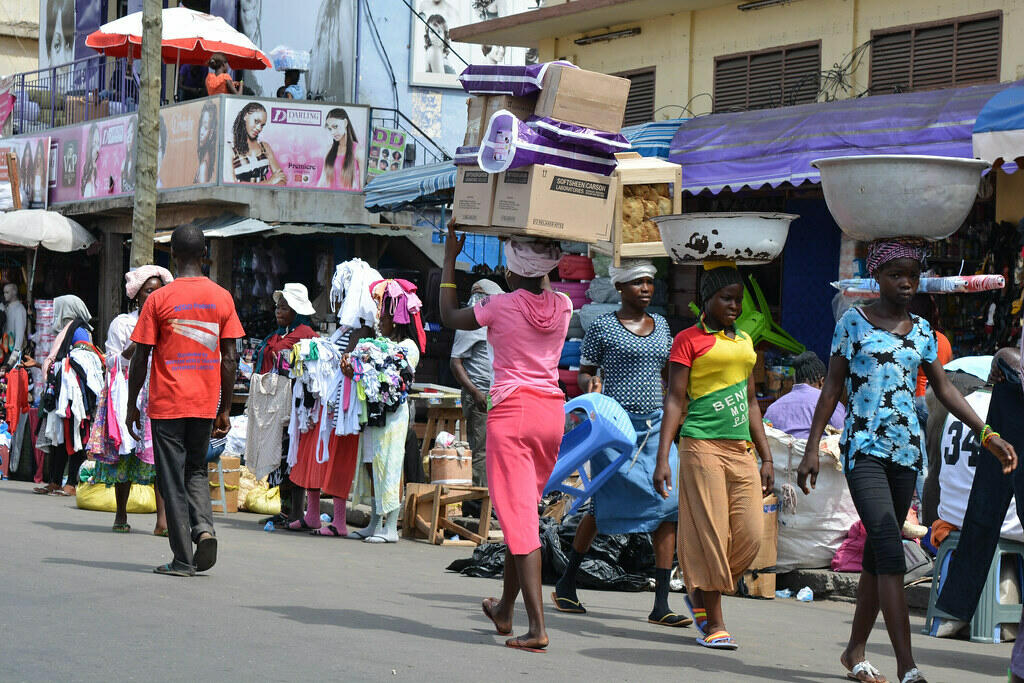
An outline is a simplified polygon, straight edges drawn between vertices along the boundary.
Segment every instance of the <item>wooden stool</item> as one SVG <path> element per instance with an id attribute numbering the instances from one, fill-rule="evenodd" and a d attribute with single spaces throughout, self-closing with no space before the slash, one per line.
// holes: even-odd
<path id="1" fill-rule="evenodd" d="M 464 485 L 442 485 L 409 483 L 406 488 L 405 504 L 403 516 L 403 536 L 410 538 L 426 538 L 431 544 L 440 545 L 476 546 L 488 542 L 492 506 L 487 488 Z M 446 506 L 479 499 L 481 504 L 479 533 L 474 533 L 448 519 Z M 461 540 L 445 539 L 444 531 L 459 535 Z"/>
<path id="2" fill-rule="evenodd" d="M 426 469 L 428 465 L 428 456 L 438 432 L 446 431 L 457 436 L 457 426 L 463 419 L 462 408 L 456 407 L 429 406 L 427 416 L 427 422 L 421 450 L 421 458 Z"/>

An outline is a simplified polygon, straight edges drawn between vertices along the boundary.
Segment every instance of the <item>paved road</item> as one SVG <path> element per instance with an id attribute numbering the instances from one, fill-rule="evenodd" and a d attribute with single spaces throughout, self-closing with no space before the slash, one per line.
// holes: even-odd
<path id="1" fill-rule="evenodd" d="M 153 575 L 150 568 L 170 558 L 166 540 L 150 536 L 154 516 L 131 516 L 135 529 L 129 536 L 110 533 L 112 515 L 78 510 L 70 499 L 34 496 L 26 483 L 4 481 L 0 491 L 0 681 L 248 681 L 361 680 L 472 681 L 786 681 L 797 683 L 844 680 L 837 658 L 850 626 L 852 604 L 727 599 L 728 624 L 742 646 L 737 653 L 709 652 L 695 644 L 693 628 L 674 630 L 646 625 L 652 595 L 588 591 L 582 595 L 592 613 L 582 618 L 549 612 L 550 648 L 544 655 L 508 651 L 480 613 L 479 598 L 499 592 L 498 581 L 466 578 L 443 571 L 446 565 L 469 551 L 406 541 L 384 547 L 277 531 L 268 535 L 257 526 L 254 514 L 216 515 L 221 546 L 220 562 L 209 575 L 188 580 Z M 1011 648 L 914 636 L 919 664 L 934 681 L 1004 681 Z M 883 628 L 877 628 L 869 647 L 870 658 L 888 675 L 895 677 L 895 664 Z M 517 632 L 525 629 L 525 614 L 517 613 Z M 672 595 L 673 604 L 682 609 L 680 596 Z"/>

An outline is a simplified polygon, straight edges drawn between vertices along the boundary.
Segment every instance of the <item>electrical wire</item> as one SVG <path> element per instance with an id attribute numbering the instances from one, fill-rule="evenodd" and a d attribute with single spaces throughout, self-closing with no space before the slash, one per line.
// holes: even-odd
<path id="1" fill-rule="evenodd" d="M 385 64 L 393 92 L 394 110 L 399 111 L 399 99 L 397 81 L 393 67 L 378 31 L 376 23 L 370 8 L 371 2 L 366 2 L 365 5 L 368 20 L 372 29 L 374 38 L 375 45 Z"/>
<path id="2" fill-rule="evenodd" d="M 402 0 L 415 17 L 426 26 L 428 31 L 441 41 L 448 49 L 454 55 L 468 67 L 471 64 L 461 56 L 454 48 L 452 43 L 439 34 L 435 29 L 428 24 L 426 19 L 419 13 L 415 9 L 408 0 Z"/>

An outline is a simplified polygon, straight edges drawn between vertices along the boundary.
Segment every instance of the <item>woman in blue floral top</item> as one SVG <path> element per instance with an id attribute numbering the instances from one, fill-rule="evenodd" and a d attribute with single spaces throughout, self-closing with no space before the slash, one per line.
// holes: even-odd
<path id="1" fill-rule="evenodd" d="M 845 384 L 850 406 L 842 439 L 844 468 L 850 492 L 867 534 L 857 601 L 849 642 L 840 660 L 854 680 L 878 683 L 888 680 L 864 658 L 866 642 L 881 608 L 895 652 L 900 683 L 922 682 L 926 680 L 915 665 L 911 649 L 910 628 L 903 581 L 905 569 L 901 533 L 922 464 L 921 430 L 915 409 L 914 396 L 918 367 L 923 369 L 937 397 L 949 411 L 977 433 L 982 444 L 1000 460 L 1007 474 L 1017 465 L 1014 449 L 986 426 L 947 379 L 941 365 L 936 360 L 936 340 L 928 322 L 907 312 L 911 299 L 918 288 L 925 252 L 920 245 L 895 241 L 873 242 L 867 258 L 868 271 L 879 282 L 880 298 L 867 306 L 850 308 L 839 321 L 835 331 L 828 374 L 815 411 L 803 461 L 798 470 L 798 484 L 807 495 L 814 486 L 819 468 L 818 444 Z"/>

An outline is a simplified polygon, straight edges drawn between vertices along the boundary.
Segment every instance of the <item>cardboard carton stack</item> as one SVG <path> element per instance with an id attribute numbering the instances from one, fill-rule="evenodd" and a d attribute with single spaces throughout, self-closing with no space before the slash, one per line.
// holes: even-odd
<path id="1" fill-rule="evenodd" d="M 453 213 L 456 221 L 476 232 L 505 236 L 524 235 L 592 243 L 611 240 L 619 178 L 548 164 L 536 164 L 509 168 L 498 173 L 487 173 L 474 163 L 462 163 L 482 144 L 492 117 L 500 111 L 510 112 L 521 121 L 537 116 L 591 130 L 618 133 L 622 125 L 629 88 L 627 79 L 581 70 L 567 64 L 551 63 L 543 68 L 538 91 L 517 96 L 469 91 L 475 95 L 469 99 L 465 147 L 460 149 Z M 496 83 L 493 90 L 501 90 L 503 84 Z"/>

